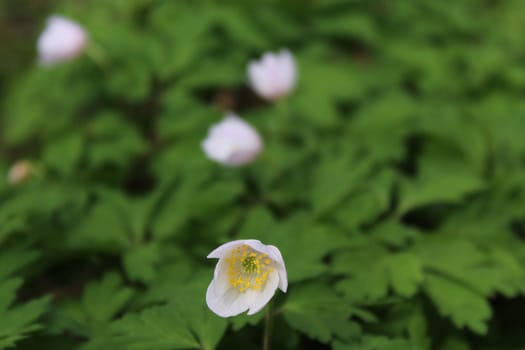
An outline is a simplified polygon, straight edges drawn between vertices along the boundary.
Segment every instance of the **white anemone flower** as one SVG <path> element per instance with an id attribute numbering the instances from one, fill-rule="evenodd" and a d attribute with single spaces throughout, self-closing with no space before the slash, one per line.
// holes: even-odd
<path id="1" fill-rule="evenodd" d="M 224 119 L 210 128 L 207 138 L 202 143 L 202 147 L 207 156 L 213 160 L 228 166 L 238 166 L 246 164 L 254 160 L 262 149 L 263 145 L 262 139 L 256 130 L 250 125 L 233 113 L 228 113 Z"/>
<path id="2" fill-rule="evenodd" d="M 88 36 L 85 30 L 77 23 L 67 18 L 57 15 L 53 15 L 48 18 L 46 27 L 39 36 L 37 46 L 40 63 L 44 65 L 51 65 L 72 59 L 83 53 L 87 44 Z"/>
<path id="3" fill-rule="evenodd" d="M 261 97 L 271 101 L 279 99 L 288 95 L 295 88 L 297 77 L 297 67 L 293 56 L 288 49 L 283 49 L 278 53 L 273 53 L 269 52 L 265 53 L 259 61 L 253 61 L 248 64 L 248 76 L 249 82 L 253 90 Z"/>
<path id="4" fill-rule="evenodd" d="M 207 305 L 213 312 L 222 317 L 232 317 L 248 310 L 248 315 L 253 315 L 262 309 L 272 298 L 277 288 L 286 293 L 288 284 L 286 268 L 281 254 L 278 248 L 272 245 L 266 245 L 257 240 L 236 240 L 222 245 L 211 252 L 207 258 L 219 258 L 214 273 L 214 277 L 207 290 L 206 297 Z"/>

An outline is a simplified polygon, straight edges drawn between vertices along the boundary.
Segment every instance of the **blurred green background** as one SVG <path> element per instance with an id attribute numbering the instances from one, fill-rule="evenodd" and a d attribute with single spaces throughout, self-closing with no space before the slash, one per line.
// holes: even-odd
<path id="1" fill-rule="evenodd" d="M 123 349 L 140 350 L 261 348 L 265 310 L 251 317 L 218 318 L 206 306 L 204 297 L 215 264 L 204 257 L 219 244 L 238 238 L 257 238 L 282 250 L 291 283 L 287 294 L 277 293 L 272 302 L 272 349 L 398 350 L 419 349 L 458 350 L 477 349 L 525 349 L 525 125 L 525 2 L 521 0 L 395 1 L 320 0 L 254 1 L 85 0 L 81 1 L 0 1 L 0 174 L 7 174 L 14 164 L 23 164 L 27 176 L 16 184 L 0 179 L 0 349 Z M 226 168 L 207 159 L 200 146 L 209 128 L 232 109 L 259 130 L 266 146 L 256 162 L 241 168 Z M 279 104 L 262 101 L 247 86 L 246 65 L 266 52 L 287 48 L 296 56 L 299 72 L 297 88 Z M 56 13 L 75 20 L 87 30 L 91 41 L 86 53 L 74 60 L 46 68 L 37 64 L 36 41 L 49 15 Z"/>

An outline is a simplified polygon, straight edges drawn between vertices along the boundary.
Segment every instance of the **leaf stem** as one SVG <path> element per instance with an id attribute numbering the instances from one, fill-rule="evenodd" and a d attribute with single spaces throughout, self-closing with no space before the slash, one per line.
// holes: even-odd
<path id="1" fill-rule="evenodd" d="M 266 311 L 265 316 L 265 324 L 264 329 L 262 350 L 270 350 L 271 336 L 273 323 L 272 322 L 272 303 L 270 302 Z"/>

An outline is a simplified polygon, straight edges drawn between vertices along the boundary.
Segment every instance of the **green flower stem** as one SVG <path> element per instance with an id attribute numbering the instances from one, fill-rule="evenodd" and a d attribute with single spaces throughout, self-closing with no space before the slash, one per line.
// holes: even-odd
<path id="1" fill-rule="evenodd" d="M 270 350 L 272 327 L 273 326 L 272 319 L 272 303 L 270 302 L 266 311 L 265 316 L 265 322 L 264 329 L 262 350 Z"/>
<path id="2" fill-rule="evenodd" d="M 280 121 L 280 131 L 282 135 L 288 134 L 287 133 L 288 129 L 290 125 L 289 120 L 290 119 L 289 110 L 288 99 L 285 97 L 275 102 L 276 103 L 276 107 L 279 115 Z"/>
<path id="3" fill-rule="evenodd" d="M 275 113 L 275 117 L 270 120 L 269 118 L 267 122 L 269 135 L 271 139 L 278 140 L 283 143 L 289 133 L 290 123 L 289 119 L 290 115 L 289 114 L 288 101 L 286 97 L 275 101 L 273 101 L 272 112 Z"/>

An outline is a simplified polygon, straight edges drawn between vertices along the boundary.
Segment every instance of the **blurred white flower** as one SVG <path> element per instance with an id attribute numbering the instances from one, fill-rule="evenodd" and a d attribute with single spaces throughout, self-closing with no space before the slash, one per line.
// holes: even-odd
<path id="1" fill-rule="evenodd" d="M 248 74 L 249 82 L 253 90 L 261 97 L 268 100 L 275 100 L 286 96 L 292 91 L 295 86 L 297 78 L 297 67 L 292 54 L 286 48 L 277 53 L 265 53 L 259 61 L 250 62 L 248 66 Z"/>
<path id="2" fill-rule="evenodd" d="M 206 297 L 207 305 L 213 312 L 222 317 L 234 316 L 248 310 L 248 315 L 253 315 L 262 309 L 272 298 L 277 288 L 286 293 L 288 284 L 286 268 L 281 253 L 277 247 L 270 245 L 265 245 L 258 240 L 237 240 L 222 245 L 211 252 L 207 258 L 219 258 L 214 273 L 214 277 L 207 290 Z"/>
<path id="3" fill-rule="evenodd" d="M 263 146 L 262 140 L 257 131 L 251 126 L 236 115 L 232 113 L 228 113 L 222 121 L 212 126 L 209 131 L 207 138 L 202 143 L 202 147 L 204 151 L 209 158 L 225 165 L 234 166 L 242 165 L 253 161 L 261 151 Z"/>
<path id="4" fill-rule="evenodd" d="M 27 160 L 19 160 L 11 166 L 8 172 L 7 176 L 7 180 L 9 184 L 14 185 L 20 184 L 24 182 L 28 179 L 31 174 L 32 170 L 32 163 Z"/>
<path id="5" fill-rule="evenodd" d="M 88 39 L 87 33 L 80 25 L 73 21 L 61 16 L 53 15 L 48 18 L 46 27 L 40 35 L 38 39 L 37 45 L 40 63 L 44 65 L 51 65 L 74 58 L 84 52 Z"/>

